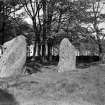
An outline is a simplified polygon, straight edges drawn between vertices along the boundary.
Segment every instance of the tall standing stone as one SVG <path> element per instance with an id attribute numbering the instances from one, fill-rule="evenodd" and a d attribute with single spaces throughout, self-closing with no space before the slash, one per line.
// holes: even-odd
<path id="1" fill-rule="evenodd" d="M 59 72 L 66 71 L 70 71 L 75 69 L 76 67 L 76 54 L 75 53 L 76 49 L 74 47 L 67 38 L 64 38 L 61 42 L 60 44 L 59 55 L 58 71 Z"/>
<path id="2" fill-rule="evenodd" d="M 24 36 L 21 35 L 17 37 L 5 43 L 4 43 L 3 47 L 5 48 L 4 52 L 1 58 L 0 59 L 0 77 L 8 77 L 17 75 L 22 73 L 24 71 L 22 71 L 24 67 L 26 60 L 26 40 Z"/>

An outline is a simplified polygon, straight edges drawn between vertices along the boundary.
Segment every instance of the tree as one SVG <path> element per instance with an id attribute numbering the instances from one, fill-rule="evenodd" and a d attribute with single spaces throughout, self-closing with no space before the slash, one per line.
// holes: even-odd
<path id="1" fill-rule="evenodd" d="M 67 2 L 67 7 L 66 5 L 67 9 L 65 13 L 64 11 L 63 20 L 61 20 L 60 25 L 60 29 L 62 29 L 67 32 L 69 32 L 70 36 L 70 39 L 74 41 L 76 37 L 77 41 L 79 39 L 77 38 L 82 38 L 87 39 L 92 41 L 99 46 L 99 55 L 101 59 L 101 55 L 103 51 L 102 50 L 102 43 L 104 39 L 105 35 L 103 32 L 104 28 L 100 28 L 100 24 L 105 22 L 105 13 L 102 12 L 104 7 L 105 7 L 105 5 L 103 1 L 101 0 L 76 0 L 75 2 L 75 0 L 72 2 Z M 63 5 L 64 7 L 64 2 Z"/>
<path id="2" fill-rule="evenodd" d="M 58 32 L 60 27 L 62 15 L 63 15 L 65 11 L 65 6 L 62 10 L 62 6 L 59 7 L 58 3 L 59 5 L 61 2 L 61 1 L 60 1 L 58 0 L 42 0 L 42 4 L 43 18 L 43 23 L 42 21 L 43 27 L 43 31 L 42 29 L 43 33 L 42 37 L 43 39 L 42 52 L 42 56 L 43 60 L 43 62 L 46 56 L 45 52 L 46 50 L 46 46 L 45 48 L 47 42 L 48 48 L 48 59 L 51 60 L 51 54 L 53 43 L 52 34 L 51 36 L 52 32 L 53 29 L 52 28 L 52 23 L 56 22 L 57 23 L 58 23 L 57 27 L 55 31 L 56 31 L 56 33 Z M 67 3 L 62 0 L 62 1 L 63 2 L 62 4 L 64 3 Z M 64 0 L 64 1 L 66 1 L 67 0 Z M 58 15 L 58 19 L 57 17 Z"/>
<path id="3" fill-rule="evenodd" d="M 88 5 L 89 9 L 86 10 L 87 16 L 86 14 L 86 18 L 83 19 L 82 22 L 85 22 L 83 23 L 87 24 L 88 27 L 87 27 L 89 31 L 91 34 L 88 34 L 91 36 L 88 36 L 92 39 L 90 40 L 94 40 L 94 41 L 99 47 L 99 51 L 100 61 L 101 59 L 101 54 L 103 53 L 102 46 L 102 42 L 105 36 L 105 34 L 103 32 L 104 28 L 100 28 L 100 24 L 105 22 L 105 13 L 102 12 L 102 11 L 105 6 L 104 2 L 101 0 L 87 0 L 87 2 L 86 2 Z"/>
<path id="4" fill-rule="evenodd" d="M 1 16 L 0 21 L 0 25 L 1 23 L 0 27 L 1 25 L 0 30 L 0 35 L 1 39 L 0 37 L 1 41 L 1 45 L 2 44 L 6 41 L 8 40 L 9 34 L 12 35 L 10 33 L 6 33 L 6 32 L 10 32 L 10 24 L 11 26 L 10 18 L 12 17 L 11 13 L 12 15 L 14 12 L 14 15 L 16 11 L 21 9 L 21 8 L 19 5 L 17 8 L 17 2 L 14 2 L 17 0 L 13 1 L 15 0 L 4 0 L 6 1 L 2 0 L 0 2 L 0 18 Z"/>
<path id="5" fill-rule="evenodd" d="M 40 54 L 41 46 L 42 48 L 42 60 L 44 61 L 46 57 L 45 58 L 46 54 L 46 46 L 45 48 L 48 38 L 47 36 L 49 35 L 51 30 L 51 26 L 53 14 L 53 9 L 55 1 L 56 0 L 35 0 L 37 1 L 33 0 L 20 0 L 20 4 L 22 4 L 23 5 L 26 12 L 30 17 L 32 19 L 33 23 L 33 27 L 35 34 L 35 41 L 34 54 L 35 57 L 36 48 L 36 45 L 38 45 L 38 55 L 41 56 Z M 49 52 L 51 51 L 47 51 L 51 54 L 49 54 L 50 55 L 52 54 Z M 42 11 L 42 15 L 41 13 Z"/>
<path id="6" fill-rule="evenodd" d="M 48 56 L 52 55 L 51 54 L 51 48 L 54 39 L 57 39 L 56 37 L 62 38 L 67 37 L 72 41 L 75 41 L 81 39 L 81 38 L 85 40 L 86 39 L 91 40 L 98 44 L 99 45 L 100 53 L 102 52 L 101 49 L 101 41 L 100 36 L 103 36 L 104 34 L 102 32 L 103 29 L 101 29 L 98 27 L 97 26 L 104 21 L 104 14 L 101 13 L 101 11 L 104 5 L 101 0 L 73 0 L 75 1 L 67 0 L 26 0 L 19 0 L 20 6 L 21 4 L 24 8 L 27 14 L 29 15 L 33 22 L 33 26 L 35 37 L 34 36 L 35 40 L 34 57 L 35 55 L 36 49 L 36 45 L 38 45 L 38 55 L 41 56 L 40 53 L 41 47 L 42 45 L 42 55 L 43 61 L 46 57 L 45 52 L 46 48 L 45 46 L 47 42 L 49 48 L 48 52 Z M 59 35 L 63 30 L 64 34 L 65 35 Z M 95 31 L 96 35 L 94 36 L 93 34 Z M 89 25 L 92 27 L 88 27 Z M 88 26 L 87 27 L 83 27 L 86 26 Z M 59 40 L 55 40 L 57 41 Z M 103 38 L 104 40 L 104 37 Z"/>
<path id="7" fill-rule="evenodd" d="M 39 14 L 42 7 L 41 5 L 41 1 L 39 0 L 19 0 L 20 5 L 22 5 L 23 6 L 25 11 L 27 14 L 32 20 L 33 24 L 33 28 L 35 37 L 34 36 L 35 40 L 34 43 L 35 41 L 34 46 L 34 56 L 32 57 L 35 57 L 36 49 L 37 43 L 39 46 L 40 42 L 40 38 L 41 26 L 40 14 Z M 41 51 L 38 51 L 38 54 L 41 54 L 39 52 Z M 38 25 L 39 23 L 39 27 L 37 27 Z"/>

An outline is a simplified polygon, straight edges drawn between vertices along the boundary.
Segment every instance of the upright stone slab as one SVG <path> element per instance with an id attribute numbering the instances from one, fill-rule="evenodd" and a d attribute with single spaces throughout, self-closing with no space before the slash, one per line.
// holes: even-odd
<path id="1" fill-rule="evenodd" d="M 5 48 L 4 52 L 1 58 L 0 59 L 0 75 L 1 79 L 3 77 L 8 77 L 17 75 L 22 73 L 22 71 L 26 61 L 26 40 L 24 36 L 21 35 L 17 37 L 5 43 L 4 43 L 3 47 Z"/>
<path id="2" fill-rule="evenodd" d="M 103 64 L 105 64 L 105 53 L 102 53 L 100 57 Z"/>
<path id="3" fill-rule="evenodd" d="M 64 38 L 61 42 L 60 44 L 59 55 L 58 71 L 58 72 L 69 71 L 74 70 L 76 66 L 76 54 L 75 53 L 76 49 L 74 47 L 67 38 Z"/>

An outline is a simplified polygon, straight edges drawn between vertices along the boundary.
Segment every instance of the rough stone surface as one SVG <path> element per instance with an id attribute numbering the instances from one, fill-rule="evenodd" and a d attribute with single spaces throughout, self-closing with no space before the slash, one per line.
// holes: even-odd
<path id="1" fill-rule="evenodd" d="M 67 38 L 64 38 L 61 42 L 60 46 L 59 55 L 58 71 L 59 72 L 66 71 L 70 71 L 75 69 L 76 63 L 76 54 L 75 53 L 76 49 L 74 47 Z"/>
<path id="2" fill-rule="evenodd" d="M 105 64 L 105 53 L 102 53 L 100 57 L 102 61 L 103 64 Z"/>
<path id="3" fill-rule="evenodd" d="M 26 41 L 24 36 L 21 35 L 17 37 L 5 43 L 4 43 L 3 47 L 5 48 L 4 52 L 0 60 L 0 77 L 8 77 L 20 74 L 21 72 L 22 74 L 22 70 L 23 70 L 26 59 Z"/>

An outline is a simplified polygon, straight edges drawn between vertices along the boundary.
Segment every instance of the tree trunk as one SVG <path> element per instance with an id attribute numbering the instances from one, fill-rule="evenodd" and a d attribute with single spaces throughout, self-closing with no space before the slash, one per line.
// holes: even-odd
<path id="1" fill-rule="evenodd" d="M 99 51 L 99 61 L 102 62 L 103 60 L 102 47 L 100 40 L 98 41 Z"/>
<path id="2" fill-rule="evenodd" d="M 41 49 L 41 45 L 39 41 L 38 43 L 38 57 L 41 58 L 41 53 L 40 55 Z"/>
<path id="3" fill-rule="evenodd" d="M 51 61 L 52 61 L 52 44 L 50 43 L 48 43 L 48 60 Z"/>
<path id="4" fill-rule="evenodd" d="M 2 43 L 1 44 L 3 45 L 5 41 L 5 23 L 3 22 L 2 34 Z"/>
<path id="5" fill-rule="evenodd" d="M 45 42 L 42 46 L 42 61 L 43 63 L 47 62 L 46 55 L 46 47 Z"/>
<path id="6" fill-rule="evenodd" d="M 3 45 L 5 41 L 5 27 L 6 23 L 5 22 L 5 17 L 3 13 L 3 18 L 2 27 L 1 32 L 2 30 L 2 37 L 1 44 Z"/>
<path id="7" fill-rule="evenodd" d="M 36 49 L 38 41 L 38 37 L 37 33 L 38 35 L 36 24 L 36 19 L 32 18 L 33 24 L 34 35 L 35 35 L 34 48 L 33 59 L 35 60 Z"/>
<path id="8" fill-rule="evenodd" d="M 36 50 L 37 42 L 35 40 L 34 45 L 33 57 L 31 58 L 35 59 Z"/>
<path id="9" fill-rule="evenodd" d="M 42 46 L 42 62 L 47 62 L 46 53 L 46 46 L 45 42 Z"/>

